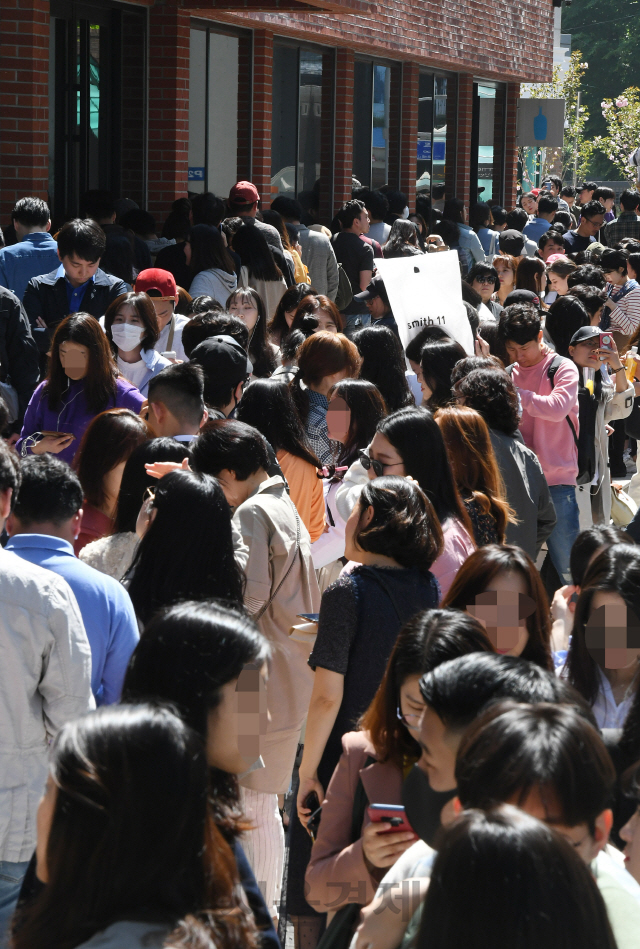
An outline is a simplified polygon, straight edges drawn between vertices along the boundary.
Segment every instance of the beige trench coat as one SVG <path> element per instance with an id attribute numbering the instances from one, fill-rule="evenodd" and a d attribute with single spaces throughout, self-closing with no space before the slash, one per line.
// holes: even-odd
<path id="1" fill-rule="evenodd" d="M 288 789 L 301 729 L 307 713 L 313 682 L 313 673 L 307 663 L 311 645 L 289 639 L 289 629 L 300 621 L 297 614 L 319 612 L 320 594 L 311 557 L 309 532 L 300 520 L 300 551 L 284 584 L 258 622 L 259 628 L 272 645 L 267 692 L 267 701 L 271 719 L 261 745 L 265 768 L 253 771 L 241 780 L 242 786 L 269 793 L 285 793 Z M 294 505 L 286 491 L 283 479 L 277 475 L 263 482 L 249 499 L 238 507 L 233 519 L 250 551 L 246 569 L 245 608 L 254 616 L 268 601 L 292 562 L 296 545 L 297 526 Z"/>

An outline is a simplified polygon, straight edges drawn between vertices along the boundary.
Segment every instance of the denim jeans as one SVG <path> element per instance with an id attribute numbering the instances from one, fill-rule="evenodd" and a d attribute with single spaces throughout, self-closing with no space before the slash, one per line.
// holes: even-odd
<path id="1" fill-rule="evenodd" d="M 30 862 L 18 862 L 0 861 L 0 949 L 6 949 L 9 943 L 9 923 L 15 908 L 24 876 Z"/>
<path id="2" fill-rule="evenodd" d="M 554 485 L 549 487 L 550 494 L 555 508 L 557 521 L 553 531 L 547 540 L 547 547 L 554 566 L 563 583 L 571 583 L 570 560 L 570 555 L 573 544 L 580 530 L 579 519 L 579 510 L 576 498 L 576 485 Z"/>

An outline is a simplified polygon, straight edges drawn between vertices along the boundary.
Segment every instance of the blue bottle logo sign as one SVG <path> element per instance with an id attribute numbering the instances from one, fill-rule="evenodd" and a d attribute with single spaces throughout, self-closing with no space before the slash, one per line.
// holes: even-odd
<path id="1" fill-rule="evenodd" d="M 540 106 L 538 114 L 533 121 L 534 141 L 541 142 L 547 139 L 548 121 L 546 117 L 542 112 L 542 106 Z"/>

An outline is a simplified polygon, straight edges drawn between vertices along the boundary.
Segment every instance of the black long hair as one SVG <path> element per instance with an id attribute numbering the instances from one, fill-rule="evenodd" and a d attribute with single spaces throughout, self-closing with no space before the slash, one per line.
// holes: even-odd
<path id="1" fill-rule="evenodd" d="M 34 902 L 27 907 L 13 940 L 18 949 L 71 949 L 91 939 L 97 933 L 122 920 L 144 921 L 174 930 L 168 944 L 182 947 L 213 944 L 230 949 L 256 945 L 252 927 L 233 890 L 238 884 L 234 865 L 221 859 L 218 849 L 219 836 L 208 805 L 208 771 L 203 741 L 170 710 L 143 705 L 108 706 L 63 726 L 54 741 L 50 769 L 57 791 L 45 857 L 49 881 Z"/>
<path id="2" fill-rule="evenodd" d="M 215 600 L 185 601 L 160 611 L 148 624 L 131 658 L 123 683 L 122 701 L 134 704 L 145 702 L 167 704 L 174 708 L 186 724 L 206 740 L 208 717 L 221 703 L 221 688 L 238 677 L 247 663 L 263 664 L 270 656 L 270 644 L 246 615 Z M 210 800 L 216 823 L 230 843 L 243 829 L 237 777 L 216 768 L 210 768 Z"/>
<path id="3" fill-rule="evenodd" d="M 415 945 L 417 949 L 492 949 L 509 946 L 519 949 L 615 949 L 616 943 L 611 930 L 604 901 L 591 872 L 570 844 L 552 828 L 514 807 L 503 805 L 488 812 L 477 810 L 466 811 L 444 834 L 438 848 Z"/>
<path id="4" fill-rule="evenodd" d="M 406 366 L 403 349 L 399 339 L 388 326 L 366 326 L 355 333 L 352 338 L 363 360 L 360 370 L 360 378 L 372 382 L 379 390 L 390 413 L 415 404 L 415 402 L 407 381 L 405 371 Z"/>
<path id="5" fill-rule="evenodd" d="M 315 292 L 309 284 L 305 283 L 300 283 L 288 288 L 280 299 L 273 316 L 267 327 L 268 335 L 273 338 L 273 341 L 279 345 L 283 344 L 284 338 L 290 333 L 290 328 L 287 323 L 285 315 L 287 311 L 296 309 L 305 297 Z"/>
<path id="6" fill-rule="evenodd" d="M 109 342 L 97 319 L 87 313 L 78 312 L 68 315 L 57 327 L 52 342 L 48 376 L 44 389 L 50 408 L 54 410 L 60 407 L 63 393 L 68 389 L 71 381 L 63 369 L 59 354 L 60 344 L 69 341 L 86 348 L 89 353 L 86 375 L 81 379 L 87 404 L 90 410 L 96 414 L 108 408 L 110 401 L 115 400 L 117 390 L 116 379 L 120 374 L 114 361 Z"/>
<path id="7" fill-rule="evenodd" d="M 158 480 L 147 474 L 145 464 L 157 461 L 170 461 L 179 462 L 190 456 L 189 446 L 172 438 L 167 437 L 152 439 L 144 442 L 131 452 L 124 469 L 117 501 L 114 524 L 111 533 L 116 534 L 128 532 L 135 533 L 137 518 L 144 499 L 145 492 L 148 487 L 157 486 Z"/>
<path id="8" fill-rule="evenodd" d="M 385 402 L 377 387 L 371 382 L 361 379 L 351 379 L 347 378 L 340 381 L 334 385 L 328 394 L 330 400 L 334 397 L 344 399 L 350 411 L 349 429 L 345 440 L 342 444 L 337 461 L 338 466 L 349 465 L 356 460 L 359 450 L 366 448 L 374 436 L 378 423 L 388 414 Z"/>
<path id="9" fill-rule="evenodd" d="M 451 375 L 455 364 L 467 355 L 462 346 L 451 338 L 429 341 L 423 346 L 420 357 L 421 370 L 425 382 L 433 392 L 428 402 L 428 407 L 434 409 L 443 407 L 451 403 L 453 399 L 451 388 L 452 384 Z"/>
<path id="10" fill-rule="evenodd" d="M 636 617 L 640 620 L 640 550 L 636 545 L 617 544 L 603 550 L 589 565 L 583 578 L 580 595 L 576 605 L 571 639 L 566 662 L 566 667 L 569 681 L 592 706 L 595 701 L 600 687 L 599 667 L 587 648 L 585 637 L 586 628 L 591 612 L 593 596 L 598 592 L 608 592 L 617 593 Z M 634 632 L 629 634 L 637 640 L 636 645 L 628 648 L 640 648 L 640 628 L 634 628 Z"/>
<path id="11" fill-rule="evenodd" d="M 226 310 L 237 297 L 251 297 L 253 303 L 258 311 L 258 319 L 249 337 L 248 351 L 253 367 L 253 375 L 260 378 L 270 376 L 276 368 L 276 359 L 267 334 L 267 312 L 265 304 L 260 294 L 250 286 L 246 288 L 238 288 L 231 293 L 226 302 Z"/>
<path id="12" fill-rule="evenodd" d="M 472 539 L 473 535 L 471 523 L 458 491 L 452 472 L 442 434 L 430 411 L 423 408 L 406 408 L 390 415 L 379 423 L 377 429 L 394 447 L 402 459 L 407 474 L 416 480 L 431 502 L 442 525 L 449 518 L 457 518 L 463 525 Z"/>
<path id="13" fill-rule="evenodd" d="M 191 471 L 177 470 L 166 475 L 158 481 L 153 505 L 157 513 L 138 547 L 128 574 L 128 588 L 138 619 L 146 624 L 158 609 L 185 599 L 205 599 L 217 597 L 240 607 L 243 601 L 243 576 L 234 559 L 230 509 L 219 483 L 211 476 Z"/>
<path id="14" fill-rule="evenodd" d="M 277 265 L 266 238 L 255 225 L 245 224 L 237 230 L 232 239 L 232 248 L 240 257 L 242 265 L 247 268 L 249 280 L 253 278 L 265 281 L 278 281 L 282 276 L 282 272 Z"/>
<path id="15" fill-rule="evenodd" d="M 236 413 L 237 420 L 253 426 L 266 438 L 276 453 L 283 450 L 319 468 L 323 466 L 315 455 L 308 441 L 306 433 L 299 416 L 288 385 L 283 381 L 276 379 L 259 379 L 251 382 L 244 392 Z"/>
<path id="16" fill-rule="evenodd" d="M 231 274 L 235 274 L 235 267 L 234 262 L 225 245 L 224 241 L 218 228 L 205 224 L 197 224 L 191 228 L 188 239 L 191 247 L 190 269 L 192 276 L 209 269 L 218 269 Z"/>

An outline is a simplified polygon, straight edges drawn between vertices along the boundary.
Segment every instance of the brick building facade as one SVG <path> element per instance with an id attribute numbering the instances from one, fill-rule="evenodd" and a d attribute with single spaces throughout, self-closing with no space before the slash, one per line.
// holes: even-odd
<path id="1" fill-rule="evenodd" d="M 248 177 L 256 183 L 266 207 L 276 193 L 296 194 L 311 214 L 326 222 L 350 194 L 354 178 L 371 188 L 386 184 L 407 194 L 412 208 L 417 190 L 490 201 L 512 205 L 515 199 L 515 124 L 519 82 L 549 80 L 552 66 L 553 7 L 550 0 L 523 0 L 517 5 L 501 0 L 489 7 L 475 0 L 304 0 L 157 0 L 152 4 L 111 2 L 107 0 L 1 0 L 0 223 L 6 224 L 16 198 L 31 193 L 50 200 L 56 221 L 77 213 L 81 191 L 101 187 L 131 198 L 163 220 L 173 200 L 191 191 L 212 190 L 223 195 L 235 180 Z"/>

